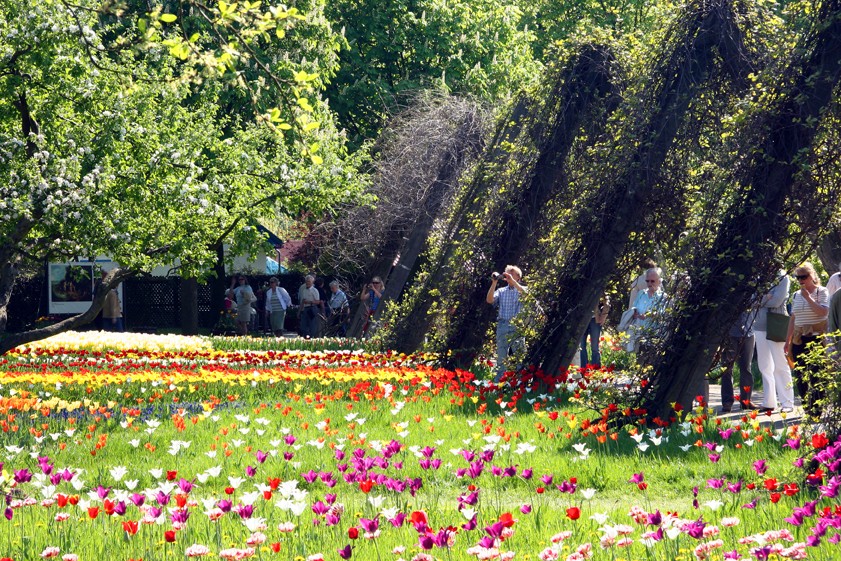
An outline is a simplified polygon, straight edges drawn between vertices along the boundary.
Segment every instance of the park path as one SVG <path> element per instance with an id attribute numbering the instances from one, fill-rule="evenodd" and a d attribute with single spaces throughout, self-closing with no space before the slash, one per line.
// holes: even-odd
<path id="1" fill-rule="evenodd" d="M 788 425 L 797 424 L 803 422 L 803 412 L 800 399 L 796 396 L 794 411 L 783 416 L 780 412 L 779 407 L 770 415 L 757 411 L 756 418 L 762 426 L 773 426 L 774 429 L 778 429 Z M 731 420 L 739 419 L 746 414 L 750 414 L 752 411 L 744 411 L 740 409 L 737 395 L 737 403 L 734 403 L 732 412 L 728 413 L 721 412 L 721 389 L 720 385 L 709 385 L 709 398 L 708 402 L 709 406 L 713 408 L 719 418 Z M 763 400 L 763 393 L 761 390 L 752 392 L 752 402 L 760 407 Z"/>

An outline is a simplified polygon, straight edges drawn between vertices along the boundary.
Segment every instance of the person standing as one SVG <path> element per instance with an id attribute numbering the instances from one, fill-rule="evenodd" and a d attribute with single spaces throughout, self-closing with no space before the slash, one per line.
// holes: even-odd
<path id="1" fill-rule="evenodd" d="M 121 305 L 117 291 L 111 288 L 106 295 L 102 310 L 102 327 L 104 331 L 123 332 L 124 328 Z M 103 272 L 103 277 L 105 276 L 105 272 Z"/>
<path id="2" fill-rule="evenodd" d="M 274 335 L 279 336 L 283 335 L 287 308 L 292 304 L 290 296 L 286 290 L 279 286 L 279 281 L 277 277 L 271 277 L 269 280 L 269 287 L 266 293 L 265 310 L 269 325 Z"/>
<path id="3" fill-rule="evenodd" d="M 649 268 L 645 274 L 646 290 L 637 294 L 633 307 L 634 312 L 633 317 L 635 321 L 631 330 L 631 346 L 634 352 L 638 352 L 641 340 L 654 329 L 656 316 L 664 311 L 666 300 L 666 295 L 661 287 L 662 280 L 658 268 Z"/>
<path id="4" fill-rule="evenodd" d="M 641 260 L 639 264 L 643 271 L 631 284 L 629 298 L 629 308 L 633 308 L 638 294 L 647 290 L 646 276 L 648 271 L 654 268 L 662 279 L 662 270 L 658 267 L 656 262 L 651 257 L 646 257 Z"/>
<path id="5" fill-rule="evenodd" d="M 788 297 L 790 282 L 784 270 L 779 270 L 779 282 L 771 288 L 769 292 L 758 299 L 759 306 L 754 324 L 754 333 L 758 368 L 762 377 L 764 397 L 762 405 L 764 412 L 769 412 L 774 410 L 779 402 L 782 412 L 788 413 L 794 410 L 794 390 L 792 384 L 791 370 L 785 355 L 785 345 L 783 341 L 776 341 L 768 339 L 768 313 L 771 312 L 784 315 L 788 315 L 785 304 Z"/>
<path id="6" fill-rule="evenodd" d="M 363 336 L 367 335 L 370 328 L 373 323 L 373 317 L 376 313 L 379 307 L 382 296 L 385 290 L 384 284 L 382 280 L 379 276 L 375 276 L 369 284 L 363 288 L 360 298 L 366 309 L 365 323 L 362 328 Z"/>
<path id="7" fill-rule="evenodd" d="M 733 368 L 737 362 L 740 371 L 739 388 L 739 400 L 742 410 L 754 410 L 758 408 L 751 402 L 753 381 L 752 362 L 755 344 L 755 337 L 752 327 L 754 313 L 750 312 L 743 312 L 731 327 L 725 344 L 724 361 L 724 368 L 721 375 L 721 390 L 722 412 L 730 412 L 735 399 L 732 374 Z"/>
<path id="8" fill-rule="evenodd" d="M 301 335 L 307 338 L 317 337 L 318 329 L 318 307 L 321 303 L 318 291 L 314 285 L 315 279 L 313 275 L 306 275 L 304 284 L 299 287 L 298 298 L 300 309 L 300 329 Z"/>
<path id="9" fill-rule="evenodd" d="M 521 284 L 522 272 L 517 266 L 507 265 L 502 275 L 494 273 L 486 298 L 486 302 L 497 307 L 496 347 L 497 351 L 497 374 L 494 380 L 499 382 L 506 370 L 506 363 L 510 349 L 516 337 L 516 329 L 512 322 L 522 308 L 521 295 L 527 292 L 526 287 Z M 500 279 L 507 284 L 501 288 L 496 288 Z"/>
<path id="10" fill-rule="evenodd" d="M 232 285 L 230 290 L 237 307 L 237 325 L 240 335 L 248 335 L 248 327 L 252 318 L 252 303 L 256 301 L 256 297 L 252 288 L 247 282 L 247 278 L 243 275 L 239 275 L 236 279 L 236 286 Z"/>
<path id="11" fill-rule="evenodd" d="M 334 280 L 329 283 L 329 287 L 331 292 L 327 304 L 329 327 L 330 331 L 339 336 L 345 336 L 347 327 L 347 322 L 349 315 L 349 305 L 347 297 L 344 291 L 339 288 L 339 282 Z"/>
<path id="12" fill-rule="evenodd" d="M 794 374 L 795 382 L 805 410 L 812 415 L 816 413 L 815 403 L 822 397 L 822 383 L 816 379 L 818 373 L 806 363 L 805 359 L 808 352 L 808 345 L 817 340 L 826 331 L 829 303 L 828 290 L 821 286 L 819 278 L 811 262 L 806 262 L 795 270 L 794 274 L 801 289 L 793 295 L 791 313 L 785 347 L 785 352 L 790 352 L 795 364 Z"/>
<path id="13" fill-rule="evenodd" d="M 601 330 L 611 308 L 609 298 L 603 294 L 593 311 L 593 314 L 583 335 L 580 348 L 580 366 L 585 367 L 591 364 L 597 368 L 601 368 L 600 343 Z M 588 347 L 588 336 L 592 359 L 588 360 L 587 345 Z"/>

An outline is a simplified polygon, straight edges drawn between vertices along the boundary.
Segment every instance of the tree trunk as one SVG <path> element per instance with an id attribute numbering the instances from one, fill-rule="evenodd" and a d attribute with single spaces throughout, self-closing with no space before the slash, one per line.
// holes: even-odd
<path id="1" fill-rule="evenodd" d="M 181 331 L 183 335 L 198 335 L 198 286 L 196 278 L 182 278 L 179 285 L 180 295 L 180 317 Z"/>
<path id="2" fill-rule="evenodd" d="M 718 50 L 738 87 L 746 87 L 748 75 L 752 69 L 742 43 L 742 35 L 733 22 L 737 19 L 729 0 L 704 1 L 697 0 L 686 9 L 686 18 L 676 26 L 675 33 L 681 33 L 685 39 L 672 42 L 674 50 L 665 52 L 653 71 L 653 76 L 664 78 L 659 87 L 648 88 L 643 106 L 652 107 L 643 122 L 629 128 L 626 136 L 617 141 L 618 147 L 632 146 L 615 180 L 595 192 L 591 204 L 582 205 L 583 210 L 575 220 L 581 233 L 579 247 L 569 256 L 565 257 L 566 264 L 546 307 L 547 321 L 527 358 L 527 363 L 538 365 L 547 375 L 554 375 L 571 362 L 593 310 L 633 230 L 642 224 L 647 203 L 657 184 L 657 176 L 679 129 L 685 121 L 691 102 L 698 94 L 716 60 L 714 49 Z"/>
<path id="3" fill-rule="evenodd" d="M 3 262 L 2 268 L 0 268 L 0 335 L 5 334 L 8 320 L 8 308 L 17 275 L 17 267 L 9 260 Z"/>
<path id="4" fill-rule="evenodd" d="M 474 122 L 475 115 L 469 114 L 458 126 L 455 135 L 457 141 L 450 151 L 445 154 L 437 176 L 430 188 L 419 219 L 405 237 L 396 258 L 395 264 L 388 277 L 382 303 L 398 300 L 414 268 L 435 221 L 439 216 L 443 204 L 450 199 L 450 195 L 458 182 L 459 175 L 468 159 L 472 158 L 481 150 L 482 138 Z M 377 315 L 384 309 L 381 304 Z"/>
<path id="5" fill-rule="evenodd" d="M 481 238 L 481 246 L 473 251 L 486 256 L 485 267 L 473 281 L 473 287 L 465 302 L 460 304 L 449 326 L 449 335 L 444 346 L 448 351 L 459 350 L 449 354 L 448 367 L 464 368 L 472 364 L 484 341 L 496 312 L 486 302 L 490 271 L 501 271 L 506 265 L 522 263 L 520 259 L 535 237 L 540 217 L 550 199 L 566 190 L 565 163 L 574 140 L 584 125 L 594 103 L 615 91 L 611 69 L 613 57 L 608 48 L 600 45 L 585 45 L 564 71 L 557 78 L 546 109 L 540 115 L 536 115 L 534 136 L 540 151 L 533 168 L 528 173 L 521 188 L 511 189 L 511 197 L 507 200 L 497 227 L 491 226 Z M 477 243 L 472 239 L 464 243 Z"/>
<path id="6" fill-rule="evenodd" d="M 818 256 L 825 270 L 831 274 L 841 270 L 841 231 L 835 230 L 827 234 L 821 241 L 817 250 Z"/>
<path id="7" fill-rule="evenodd" d="M 685 312 L 676 316 L 670 327 L 662 352 L 654 365 L 653 390 L 647 400 L 649 416 L 667 418 L 671 413 L 673 402 L 689 409 L 694 398 L 693 391 L 710 367 L 716 342 L 721 339 L 722 326 L 729 326 L 748 305 L 757 290 L 772 281 L 779 247 L 789 234 L 790 221 L 795 217 L 782 215 L 787 199 L 807 195 L 794 189 L 799 187 L 796 176 L 803 171 L 803 155 L 812 148 L 824 109 L 831 103 L 834 90 L 841 79 L 841 0 L 831 0 L 822 4 L 805 60 L 794 62 L 786 74 L 796 76 L 793 86 L 781 91 L 776 103 L 756 119 L 754 129 L 768 132 L 739 148 L 738 153 L 751 154 L 750 164 L 737 180 L 745 193 L 732 205 L 701 270 L 710 272 L 696 276 L 685 298 Z M 748 281 L 759 278 L 758 284 Z"/>
<path id="8" fill-rule="evenodd" d="M 451 258 L 456 247 L 455 238 L 466 226 L 471 206 L 476 205 L 488 188 L 483 179 L 488 170 L 502 163 L 511 156 L 508 144 L 519 136 L 528 114 L 529 101 L 522 95 L 515 103 L 510 116 L 500 123 L 474 178 L 466 189 L 457 196 L 457 200 L 451 212 L 451 218 L 443 236 L 444 247 L 428 261 L 405 303 L 405 309 L 396 315 L 386 334 L 386 345 L 400 352 L 409 353 L 416 352 L 423 344 L 425 336 L 430 330 L 434 317 L 431 312 L 433 304 L 438 301 L 440 294 L 448 291 L 452 277 L 460 272 L 457 265 L 451 264 Z"/>

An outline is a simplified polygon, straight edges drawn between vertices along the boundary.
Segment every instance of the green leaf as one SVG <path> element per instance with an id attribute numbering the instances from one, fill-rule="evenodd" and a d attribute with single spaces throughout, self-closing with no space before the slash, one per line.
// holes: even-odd
<path id="1" fill-rule="evenodd" d="M 159 19 L 164 22 L 167 23 L 172 23 L 176 21 L 178 17 L 173 14 L 162 14 Z"/>
<path id="2" fill-rule="evenodd" d="M 141 18 L 139 19 L 138 20 L 138 29 L 139 29 L 141 33 L 145 33 L 147 29 L 147 21 L 145 18 Z"/>

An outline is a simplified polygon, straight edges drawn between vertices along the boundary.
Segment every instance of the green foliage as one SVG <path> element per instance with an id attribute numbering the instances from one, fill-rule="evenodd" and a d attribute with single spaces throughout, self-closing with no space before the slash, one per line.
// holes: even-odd
<path id="1" fill-rule="evenodd" d="M 538 81 L 542 70 L 542 64 L 533 57 L 530 45 L 536 39 L 533 31 L 523 24 L 524 13 L 517 4 L 502 4 L 488 0 L 424 0 L 417 2 L 402 0 L 375 1 L 364 0 L 357 2 L 343 1 L 331 3 L 327 11 L 330 18 L 342 27 L 350 48 L 340 53 L 341 67 L 326 90 L 342 124 L 356 142 L 375 136 L 389 116 L 421 89 L 439 89 L 453 93 L 471 95 L 487 100 L 502 100 L 513 92 Z"/>
<path id="2" fill-rule="evenodd" d="M 210 62 L 216 42 L 199 37 L 186 58 L 172 52 L 177 33 L 167 25 L 173 19 L 159 14 L 160 6 L 150 14 L 126 11 L 98 16 L 96 1 L 73 7 L 52 2 L 30 7 L 30 2 L 4 1 L 9 15 L 0 25 L 0 108 L 0 173 L 2 177 L 3 219 L 0 240 L 16 256 L 36 259 L 108 254 L 128 269 L 143 270 L 180 259 L 184 274 L 202 274 L 214 256 L 210 247 L 217 238 L 254 245 L 257 232 L 244 221 L 276 210 L 293 216 L 303 211 L 318 213 L 352 195 L 357 186 L 352 165 L 344 160 L 343 138 L 332 125 L 331 113 L 315 94 L 321 84 L 315 62 L 292 63 L 294 56 L 317 53 L 313 30 L 298 39 L 307 43 L 280 63 L 283 47 L 265 33 L 267 28 L 293 30 L 289 21 L 305 17 L 291 11 L 257 27 L 264 32 L 248 35 L 258 20 L 259 3 L 231 5 L 226 16 L 224 2 L 203 32 L 243 36 L 244 53 L 235 61 L 248 69 L 231 81 L 226 73 L 237 65 Z M 230 103 L 244 91 L 256 102 L 249 110 L 230 111 Z M 262 56 L 279 58 L 271 73 L 262 72 Z M 325 33 L 321 48 L 335 51 L 336 37 Z M 283 137 L 282 129 L 294 129 L 292 138 Z M 182 22 L 186 28 L 196 24 L 195 18 Z M 286 107 L 270 111 L 266 105 Z"/>

